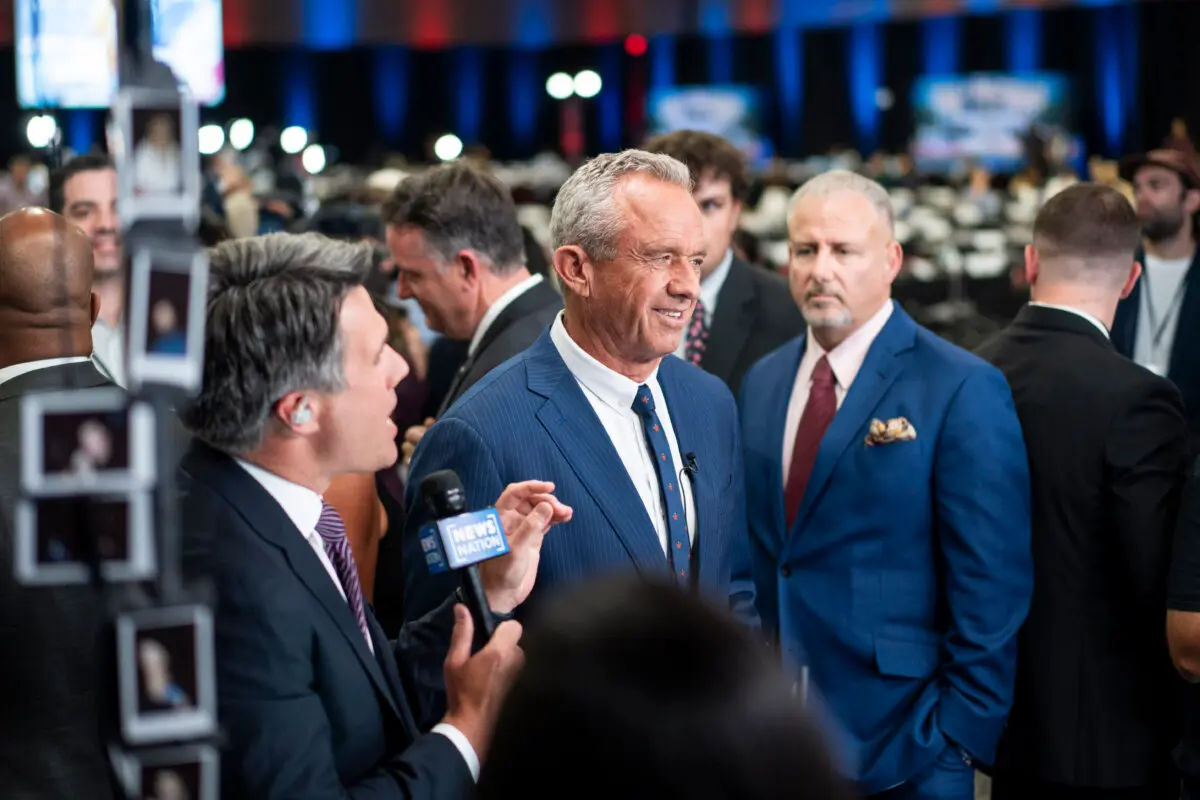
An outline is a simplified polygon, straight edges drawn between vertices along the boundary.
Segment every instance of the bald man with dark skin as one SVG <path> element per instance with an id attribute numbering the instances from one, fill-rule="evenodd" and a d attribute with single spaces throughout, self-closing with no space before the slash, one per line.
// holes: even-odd
<path id="1" fill-rule="evenodd" d="M 99 300 L 92 290 L 93 262 L 91 242 L 73 223 L 50 211 L 29 207 L 0 218 L 0 653 L 0 749 L 0 794 L 5 798 L 77 798 L 81 800 L 109 800 L 114 797 L 101 731 L 105 692 L 101 657 L 102 606 L 91 586 L 25 586 L 15 583 L 12 556 L 13 511 L 20 484 L 20 432 L 21 398 L 36 392 L 114 386 L 91 363 L 91 326 L 99 310 Z"/>
<path id="2" fill-rule="evenodd" d="M 0 368 L 61 357 L 90 357 L 92 350 L 91 327 L 99 312 L 99 297 L 93 290 L 93 257 L 91 242 L 78 227 L 60 215 L 42 208 L 24 208 L 0 218 Z"/>

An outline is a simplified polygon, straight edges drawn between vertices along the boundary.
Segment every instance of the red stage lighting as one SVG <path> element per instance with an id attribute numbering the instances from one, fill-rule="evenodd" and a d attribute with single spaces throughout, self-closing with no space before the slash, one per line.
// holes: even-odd
<path id="1" fill-rule="evenodd" d="M 639 34 L 630 34 L 625 40 L 624 46 L 627 54 L 631 56 L 638 57 L 643 55 L 647 52 L 648 46 L 646 38 Z"/>

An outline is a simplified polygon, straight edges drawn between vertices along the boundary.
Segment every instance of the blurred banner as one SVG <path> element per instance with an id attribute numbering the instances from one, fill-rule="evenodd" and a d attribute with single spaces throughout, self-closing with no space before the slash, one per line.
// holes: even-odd
<path id="1" fill-rule="evenodd" d="M 627 34 L 718 34 L 717 27 L 731 34 L 761 34 L 782 26 L 823 26 L 906 17 L 996 13 L 1014 9 L 1079 5 L 1098 6 L 1131 4 L 1134 0 L 821 0 L 555 0 L 223 0 L 225 44 L 230 47 L 269 44 L 305 45 L 314 49 L 341 49 L 357 45 L 399 44 L 432 49 L 465 43 L 512 44 L 536 47 L 564 43 L 609 41 Z M 0 44 L 12 44 L 14 33 L 14 0 L 0 0 Z"/>

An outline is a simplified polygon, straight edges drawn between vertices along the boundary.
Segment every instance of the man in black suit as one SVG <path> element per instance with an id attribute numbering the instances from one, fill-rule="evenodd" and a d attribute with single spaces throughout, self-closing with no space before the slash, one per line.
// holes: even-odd
<path id="1" fill-rule="evenodd" d="M 1171 570 L 1168 582 L 1167 610 L 1167 636 L 1173 662 L 1181 675 L 1190 685 L 1185 688 L 1183 736 L 1175 754 L 1175 761 L 1183 776 L 1183 800 L 1200 800 L 1200 685 L 1200 653 L 1200 458 L 1195 463 L 1181 503 L 1173 546 Z"/>
<path id="2" fill-rule="evenodd" d="M 403 180 L 383 206 L 387 242 L 397 269 L 399 297 L 417 299 L 430 328 L 451 339 L 469 342 L 466 357 L 440 405 L 439 416 L 491 369 L 528 348 L 551 323 L 562 306 L 562 296 L 540 275 L 532 275 L 527 268 L 524 236 L 509 189 L 492 175 L 467 162 L 452 162 Z M 406 432 L 404 447 L 405 464 L 430 422 Z"/>
<path id="3" fill-rule="evenodd" d="M 676 354 L 722 379 L 737 396 L 743 375 L 753 364 L 803 331 L 806 326 L 784 279 L 735 258 L 732 246 L 748 184 L 744 155 L 730 142 L 710 133 L 682 130 L 651 138 L 644 149 L 668 155 L 688 165 L 693 180 L 693 195 L 704 217 L 708 253 L 701 269 L 700 299 Z"/>
<path id="4" fill-rule="evenodd" d="M 386 639 L 364 598 L 343 521 L 321 495 L 338 474 L 372 472 L 396 460 L 395 429 L 390 416 L 407 364 L 387 343 L 388 327 L 362 284 L 371 267 L 370 246 L 335 242 L 315 234 L 277 234 L 222 243 L 212 251 L 203 388 L 180 417 L 197 439 L 182 463 L 185 575 L 216 582 L 216 641 L 219 717 L 227 738 L 221 768 L 224 798 L 340 797 L 468 799 L 503 691 L 520 663 L 519 624 L 502 622 L 489 644 L 472 657 L 470 617 L 452 595 L 432 613 L 403 632 L 395 646 Z M 529 594 L 542 537 L 561 508 L 541 482 L 510 486 L 497 502 L 513 553 L 480 566 L 488 602 L 497 614 L 508 614 Z M 448 713 L 436 726 L 425 710 L 434 706 L 444 658 Z"/>
<path id="5" fill-rule="evenodd" d="M 1033 298 L 1009 327 L 981 347 L 978 353 L 1006 373 L 1024 432 L 1032 479 L 1034 594 L 1028 618 L 1020 633 L 1014 703 L 995 763 L 994 800 L 1026 797 L 1165 799 L 1172 796 L 1170 754 L 1178 735 L 1171 703 L 1179 687 L 1167 660 L 1163 615 L 1171 536 L 1188 459 L 1187 430 L 1180 393 L 1170 382 L 1118 354 L 1108 334 L 1119 299 L 1128 296 L 1141 272 L 1134 258 L 1140 227 L 1130 203 L 1115 190 L 1095 184 L 1078 184 L 1048 200 L 1034 224 L 1033 244 L 1026 249 L 1026 274 Z"/>
<path id="6" fill-rule="evenodd" d="M 0 660 L 0 795 L 12 799 L 71 798 L 106 800 L 113 796 L 101 733 L 103 698 L 100 640 L 103 619 L 95 590 L 89 586 L 30 587 L 16 584 L 13 571 L 12 516 L 20 485 L 20 400 L 29 393 L 111 385 L 92 363 L 91 328 L 99 313 L 99 299 L 92 288 L 93 264 L 91 244 L 84 233 L 57 213 L 29 207 L 0 218 L 0 636 L 5 654 Z"/>
<path id="7" fill-rule="evenodd" d="M 1162 149 L 1126 159 L 1122 164 L 1125 177 L 1133 183 L 1142 230 L 1142 245 L 1137 257 L 1143 268 L 1142 279 L 1118 306 L 1111 339 L 1119 352 L 1158 374 L 1169 378 L 1180 389 L 1190 426 L 1192 455 L 1200 455 L 1200 250 L 1197 246 L 1197 227 L 1200 223 L 1200 166 L 1196 154 L 1173 149 Z"/>

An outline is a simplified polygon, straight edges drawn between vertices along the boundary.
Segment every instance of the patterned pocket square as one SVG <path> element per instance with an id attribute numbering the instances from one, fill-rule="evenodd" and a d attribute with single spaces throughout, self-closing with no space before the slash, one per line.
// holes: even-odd
<path id="1" fill-rule="evenodd" d="M 917 435 L 916 430 L 906 418 L 898 417 L 884 422 L 875 418 L 871 423 L 865 441 L 866 446 L 879 445 L 914 440 Z"/>

